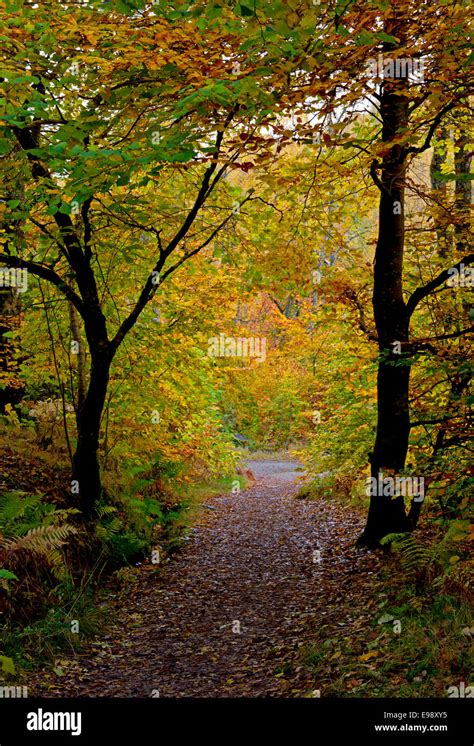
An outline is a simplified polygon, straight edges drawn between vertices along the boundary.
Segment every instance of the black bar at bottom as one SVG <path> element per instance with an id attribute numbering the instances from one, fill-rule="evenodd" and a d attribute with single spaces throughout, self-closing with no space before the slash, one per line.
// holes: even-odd
<path id="1" fill-rule="evenodd" d="M 248 740 L 260 736 L 281 740 L 289 735 L 293 744 L 303 739 L 308 746 L 331 743 L 338 744 L 360 742 L 364 744 L 412 744 L 462 746 L 473 746 L 473 701 L 466 699 L 317 699 L 152 699 L 43 699 L 30 698 L 26 699 L 0 699 L 0 746 L 25 746 L 39 744 L 97 745 L 102 744 L 154 744 L 200 738 L 213 742 L 226 743 L 241 738 L 243 746 Z"/>

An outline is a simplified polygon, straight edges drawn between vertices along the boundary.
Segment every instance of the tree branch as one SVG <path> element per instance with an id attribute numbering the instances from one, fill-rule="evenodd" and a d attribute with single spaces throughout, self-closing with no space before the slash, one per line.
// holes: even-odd
<path id="1" fill-rule="evenodd" d="M 469 254 L 456 264 L 444 270 L 435 278 L 428 283 L 416 289 L 409 298 L 406 305 L 406 310 L 409 318 L 413 314 L 418 304 L 434 290 L 441 285 L 448 279 L 450 270 L 455 269 L 459 270 L 462 265 L 468 265 L 474 263 L 474 254 Z"/>
<path id="2" fill-rule="evenodd" d="M 378 161 L 375 159 L 371 162 L 370 169 L 370 174 L 375 184 L 379 188 L 380 192 L 390 196 L 390 194 L 380 179 L 377 173 L 377 169 L 381 167 Z"/>
<path id="3" fill-rule="evenodd" d="M 142 311 L 155 294 L 158 286 L 162 279 L 159 274 L 164 265 L 166 260 L 187 234 L 205 201 L 214 188 L 218 180 L 225 170 L 221 168 L 218 173 L 216 178 L 211 182 L 212 177 L 217 168 L 219 155 L 226 130 L 232 120 L 236 110 L 235 107 L 228 115 L 221 129 L 217 133 L 215 145 L 215 151 L 212 161 L 205 171 L 198 194 L 190 210 L 180 228 L 164 249 L 160 249 L 159 257 L 141 292 L 137 302 L 128 316 L 122 323 L 110 344 L 113 355 L 128 332 L 133 327 Z M 163 277 L 167 276 L 185 261 L 200 251 L 211 239 L 218 229 L 213 232 L 210 238 L 196 249 L 188 253 L 169 269 Z M 229 215 L 220 227 L 231 217 Z M 155 282 L 158 277 L 159 282 Z"/>
<path id="4" fill-rule="evenodd" d="M 440 340 L 456 338 L 474 332 L 474 324 L 473 326 L 460 330 L 456 332 L 448 333 L 443 335 L 439 335 L 435 337 L 429 338 L 425 341 L 427 342 Z"/>
<path id="5" fill-rule="evenodd" d="M 437 113 L 430 126 L 423 145 L 417 147 L 412 145 L 405 150 L 407 155 L 412 153 L 417 154 L 424 152 L 430 147 L 432 138 L 444 115 L 454 108 L 458 102 L 457 98 L 456 100 L 452 101 Z"/>
<path id="6" fill-rule="evenodd" d="M 67 259 L 76 273 L 77 274 L 84 257 L 80 243 L 75 231 L 73 223 L 69 215 L 56 210 L 53 216 L 64 242 L 65 248 L 64 252 Z M 43 164 L 38 156 L 29 151 L 39 146 L 30 129 L 26 128 L 14 127 L 13 130 L 19 144 L 26 153 L 27 158 L 31 165 L 31 171 L 34 179 L 44 179 L 55 184 L 48 169 Z"/>
<path id="7" fill-rule="evenodd" d="M 84 305 L 78 294 L 69 286 L 67 282 L 63 279 L 52 269 L 28 260 L 21 259 L 20 257 L 4 254 L 0 254 L 0 263 L 4 264 L 12 268 L 21 268 L 25 269 L 32 274 L 54 284 L 77 309 L 82 317 L 84 313 Z"/>

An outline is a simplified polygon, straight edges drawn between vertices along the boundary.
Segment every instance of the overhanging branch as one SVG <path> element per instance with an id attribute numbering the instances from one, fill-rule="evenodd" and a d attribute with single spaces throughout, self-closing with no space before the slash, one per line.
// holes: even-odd
<path id="1" fill-rule="evenodd" d="M 219 156 L 225 133 L 234 116 L 236 109 L 234 108 L 228 115 L 222 127 L 217 133 L 215 145 L 215 150 L 212 161 L 205 171 L 203 177 L 199 191 L 193 204 L 183 223 L 165 249 L 160 249 L 159 257 L 141 292 L 136 304 L 127 318 L 123 321 L 111 342 L 112 355 L 114 353 L 128 332 L 133 327 L 141 313 L 149 301 L 154 297 L 159 283 L 186 260 L 200 251 L 227 221 L 230 217 L 226 218 L 218 229 L 214 230 L 210 238 L 196 249 L 186 254 L 161 277 L 159 275 L 167 259 L 188 233 L 204 203 L 225 171 L 225 166 L 220 169 L 212 181 L 212 178 L 217 169 Z"/>

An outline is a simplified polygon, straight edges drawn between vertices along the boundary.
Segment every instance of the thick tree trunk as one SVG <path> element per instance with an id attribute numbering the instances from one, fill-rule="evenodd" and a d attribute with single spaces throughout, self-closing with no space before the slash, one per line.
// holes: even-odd
<path id="1" fill-rule="evenodd" d="M 410 427 L 409 410 L 409 320 L 402 292 L 404 237 L 404 190 L 406 166 L 406 154 L 403 145 L 391 143 L 408 127 L 408 99 L 403 93 L 405 80 L 386 79 L 383 84 L 381 112 L 383 124 L 382 139 L 387 145 L 381 168 L 378 240 L 375 255 L 373 305 L 379 345 L 379 361 L 377 385 L 378 403 L 378 416 L 376 438 L 373 452 L 370 456 L 371 476 L 377 478 L 380 472 L 385 476 L 397 474 L 404 468 L 408 445 Z M 371 499 L 366 528 L 357 543 L 375 547 L 382 537 L 390 533 L 410 530 L 410 523 L 406 515 L 403 497 L 393 498 L 375 494 Z M 393 28 L 387 33 L 399 34 Z M 385 53 L 390 57 L 390 48 Z"/>

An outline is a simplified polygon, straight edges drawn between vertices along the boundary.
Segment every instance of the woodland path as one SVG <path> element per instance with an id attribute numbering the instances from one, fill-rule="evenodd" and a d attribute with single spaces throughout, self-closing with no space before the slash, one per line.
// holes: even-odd
<path id="1" fill-rule="evenodd" d="M 301 474 L 295 462 L 262 460 L 249 463 L 257 482 L 238 495 L 226 494 L 209 499 L 183 547 L 157 573 L 155 566 L 144 566 L 137 583 L 126 597 L 121 596 L 121 604 L 108 610 L 109 616 L 116 615 L 116 629 L 84 648 L 76 657 L 61 656 L 61 675 L 46 674 L 33 693 L 42 696 L 76 696 L 151 697 L 227 697 L 262 696 L 285 697 L 308 696 L 319 684 L 302 661 L 305 648 L 312 640 L 311 631 L 326 624 L 329 634 L 348 634 L 358 612 L 348 603 L 354 584 L 368 586 L 374 573 L 373 557 L 353 546 L 363 521 L 349 509 L 326 502 L 295 499 Z"/>

